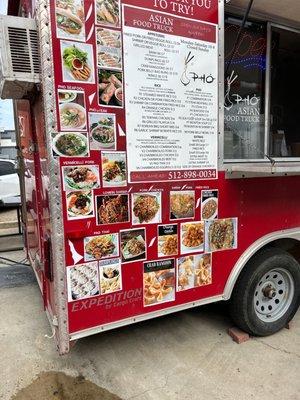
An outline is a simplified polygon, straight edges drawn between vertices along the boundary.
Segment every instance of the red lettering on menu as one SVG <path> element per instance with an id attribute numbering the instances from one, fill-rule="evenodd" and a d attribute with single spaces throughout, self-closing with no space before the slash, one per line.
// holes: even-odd
<path id="1" fill-rule="evenodd" d="M 194 19 L 200 21 L 216 24 L 218 23 L 218 0 L 148 0 L 144 8 L 149 8 L 187 18 Z M 123 3 L 135 6 L 141 7 L 141 0 L 124 0 Z"/>
<path id="2" fill-rule="evenodd" d="M 146 10 L 137 9 L 129 7 L 124 8 L 125 25 L 142 29 L 146 29 L 153 32 L 166 33 L 173 35 L 192 38 L 208 42 L 215 43 L 216 41 L 216 27 L 202 22 L 190 21 L 186 25 L 186 20 L 176 17 L 170 17 L 164 14 L 156 14 L 150 11 Z"/>

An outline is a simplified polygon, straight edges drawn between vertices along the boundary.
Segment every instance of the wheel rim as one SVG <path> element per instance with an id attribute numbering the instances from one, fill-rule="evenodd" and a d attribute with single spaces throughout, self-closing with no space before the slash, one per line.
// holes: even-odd
<path id="1" fill-rule="evenodd" d="M 264 322 L 273 322 L 279 320 L 286 312 L 292 303 L 294 295 L 294 281 L 291 275 L 287 270 L 280 268 L 276 268 L 266 273 L 261 279 L 256 287 L 254 294 L 254 307 L 257 317 Z"/>

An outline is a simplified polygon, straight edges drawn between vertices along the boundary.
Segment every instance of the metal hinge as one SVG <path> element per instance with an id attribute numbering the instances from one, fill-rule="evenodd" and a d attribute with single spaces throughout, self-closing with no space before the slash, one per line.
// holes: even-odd
<path id="1" fill-rule="evenodd" d="M 36 143 L 35 142 L 31 142 L 28 149 L 30 155 L 31 153 L 31 155 L 38 152 L 38 147 Z"/>

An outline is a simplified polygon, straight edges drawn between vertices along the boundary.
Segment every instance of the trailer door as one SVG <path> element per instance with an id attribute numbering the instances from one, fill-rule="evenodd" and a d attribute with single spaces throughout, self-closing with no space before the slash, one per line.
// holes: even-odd
<path id="1" fill-rule="evenodd" d="M 28 256 L 32 262 L 32 265 L 37 265 L 36 261 L 41 258 L 39 253 L 40 243 L 39 221 L 38 216 L 39 212 L 38 208 L 37 185 L 36 176 L 35 153 L 36 144 L 35 143 L 31 121 L 30 102 L 27 100 L 18 100 L 15 103 L 19 134 L 19 143 L 22 160 L 21 165 L 21 186 L 23 205 L 23 219 L 26 226 L 26 244 Z M 35 272 L 39 275 L 39 271 Z"/>

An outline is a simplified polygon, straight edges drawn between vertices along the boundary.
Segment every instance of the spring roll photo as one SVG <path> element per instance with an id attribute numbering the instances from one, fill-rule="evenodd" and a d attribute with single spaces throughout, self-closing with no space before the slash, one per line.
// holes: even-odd
<path id="1" fill-rule="evenodd" d="M 109 103 L 115 92 L 116 88 L 114 84 L 112 83 L 110 83 L 107 87 L 102 94 L 100 98 L 105 104 L 109 104 Z"/>
<path id="2" fill-rule="evenodd" d="M 115 87 L 117 88 L 121 88 L 122 86 L 122 82 L 113 74 L 109 77 L 109 81 L 114 84 Z"/>

